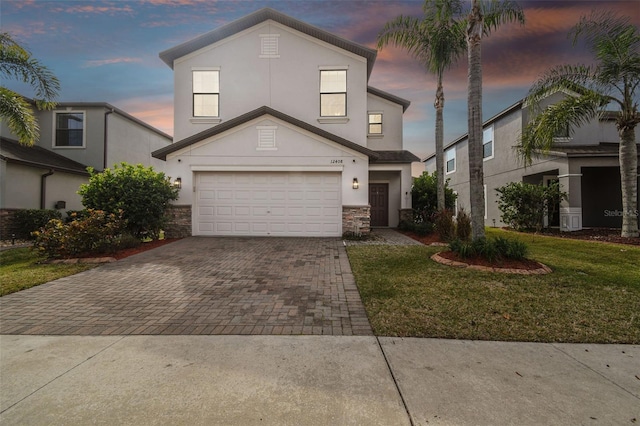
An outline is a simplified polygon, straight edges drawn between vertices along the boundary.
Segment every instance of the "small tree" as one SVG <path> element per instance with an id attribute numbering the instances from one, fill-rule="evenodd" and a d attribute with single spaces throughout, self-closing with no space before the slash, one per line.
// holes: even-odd
<path id="1" fill-rule="evenodd" d="M 547 186 L 531 184 L 520 182 L 513 182 L 496 189 L 499 195 L 498 205 L 501 212 L 501 220 L 509 226 L 517 230 L 529 230 L 534 229 L 538 232 L 543 229 L 545 214 L 549 217 L 553 215 L 559 202 L 567 197 L 566 193 L 561 191 L 559 183 L 555 182 Z"/>
<path id="2" fill-rule="evenodd" d="M 438 210 L 437 195 L 437 176 L 436 171 L 430 174 L 425 172 L 419 177 L 414 180 L 412 188 L 412 203 L 414 211 L 414 217 L 417 222 L 426 222 L 430 220 Z M 448 187 L 448 179 L 445 183 L 445 205 L 447 209 L 454 209 L 456 195 L 451 188 Z"/>
<path id="3" fill-rule="evenodd" d="M 93 168 L 88 168 L 90 175 L 89 184 L 82 184 L 78 192 L 82 197 L 83 204 L 86 208 L 103 210 L 109 213 L 117 213 L 119 209 L 123 211 L 123 217 L 127 222 L 127 230 L 136 237 L 149 236 L 156 239 L 163 224 L 165 210 L 170 200 L 178 199 L 178 190 L 172 186 L 169 179 L 164 173 L 154 171 L 152 167 L 145 167 L 140 164 L 134 166 L 123 162 L 119 165 L 114 165 L 113 170 L 107 169 L 100 173 L 96 173 Z"/>

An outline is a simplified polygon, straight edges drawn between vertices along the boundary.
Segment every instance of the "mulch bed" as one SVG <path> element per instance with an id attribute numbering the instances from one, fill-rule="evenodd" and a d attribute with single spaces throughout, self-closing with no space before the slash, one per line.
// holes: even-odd
<path id="1" fill-rule="evenodd" d="M 180 240 L 180 238 L 166 238 L 161 240 L 155 240 L 142 243 L 139 247 L 125 249 L 118 251 L 115 253 L 111 254 L 111 256 L 118 260 L 125 258 L 132 255 L 136 254 L 159 247 L 176 241 Z"/>
<path id="2" fill-rule="evenodd" d="M 567 232 L 562 232 L 557 229 L 546 230 L 538 235 L 551 236 L 560 238 L 575 239 L 611 243 L 633 245 L 640 245 L 640 237 L 632 238 L 624 238 L 620 236 L 621 231 L 620 229 L 610 228 L 595 228 L 591 229 L 584 229 L 579 231 Z"/>

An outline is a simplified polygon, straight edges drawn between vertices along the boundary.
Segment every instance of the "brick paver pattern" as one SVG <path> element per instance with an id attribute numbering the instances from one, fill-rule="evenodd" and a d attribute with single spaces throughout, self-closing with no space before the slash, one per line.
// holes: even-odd
<path id="1" fill-rule="evenodd" d="M 210 238 L 190 237 L 125 259 L 0 298 L 0 334 L 76 335 L 161 335 L 192 334 L 351 335 L 371 335 L 372 331 L 356 286 L 342 241 L 337 238 Z"/>

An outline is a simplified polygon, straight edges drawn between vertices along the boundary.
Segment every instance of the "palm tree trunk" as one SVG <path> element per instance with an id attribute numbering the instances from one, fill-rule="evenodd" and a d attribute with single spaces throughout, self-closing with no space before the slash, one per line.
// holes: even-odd
<path id="1" fill-rule="evenodd" d="M 438 211 L 442 210 L 446 208 L 445 197 L 444 163 L 443 142 L 444 135 L 443 126 L 443 110 L 445 101 L 444 96 L 442 82 L 442 77 L 441 73 L 438 77 L 438 83 L 434 106 L 436 110 L 435 137 L 436 165 L 437 187 L 437 207 Z"/>
<path id="2" fill-rule="evenodd" d="M 635 140 L 635 130 L 633 126 L 625 126 L 619 130 L 620 138 L 619 154 L 621 181 L 623 216 L 621 237 L 639 237 L 638 222 L 637 184 L 638 174 L 638 159 L 637 146 Z"/>
<path id="3" fill-rule="evenodd" d="M 485 211 L 484 204 L 483 165 L 482 150 L 482 78 L 481 55 L 481 41 L 483 29 L 483 18 L 480 8 L 479 0 L 473 0 L 472 10 L 469 16 L 467 31 L 468 61 L 468 141 L 470 188 L 470 204 L 472 228 L 472 240 L 485 237 L 484 222 Z"/>

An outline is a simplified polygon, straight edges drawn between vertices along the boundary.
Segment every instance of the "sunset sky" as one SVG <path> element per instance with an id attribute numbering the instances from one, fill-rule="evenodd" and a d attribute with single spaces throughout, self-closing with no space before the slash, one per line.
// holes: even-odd
<path id="1" fill-rule="evenodd" d="M 393 1 L 387 0 L 296 1 L 192 0 L 0 0 L 0 22 L 2 30 L 10 33 L 58 76 L 62 86 L 59 102 L 108 102 L 169 134 L 173 134 L 173 71 L 159 59 L 158 53 L 264 7 L 269 7 L 363 45 L 375 48 L 377 34 L 386 22 L 401 14 L 421 16 L 423 2 L 416 0 Z M 527 22 L 524 27 L 513 25 L 502 27 L 483 41 L 483 97 L 484 119 L 489 118 L 524 97 L 531 84 L 548 67 L 562 63 L 588 63 L 590 57 L 581 46 L 573 47 L 566 34 L 580 17 L 594 9 L 605 8 L 630 17 L 640 27 L 640 4 L 639 0 L 619 1 L 528 0 L 519 2 L 524 7 Z M 404 51 L 386 47 L 378 55 L 369 84 L 409 100 L 412 104 L 405 114 L 404 125 L 405 147 L 422 158 L 434 151 L 434 107 L 435 79 Z M 467 65 L 465 56 L 445 76 L 445 143 L 467 132 L 466 103 L 466 79 Z M 1 83 L 28 96 L 34 95 L 27 87 L 11 81 Z"/>

